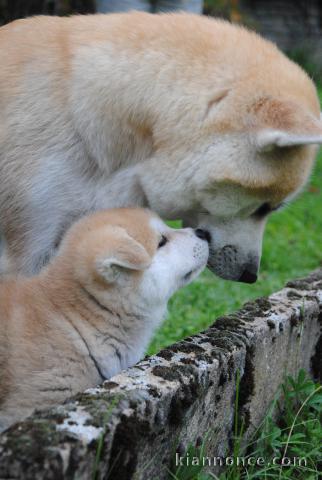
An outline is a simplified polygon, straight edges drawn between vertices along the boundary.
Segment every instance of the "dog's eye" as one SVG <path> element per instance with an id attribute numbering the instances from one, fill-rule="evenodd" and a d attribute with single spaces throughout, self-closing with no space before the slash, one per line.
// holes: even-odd
<path id="1" fill-rule="evenodd" d="M 272 209 L 269 203 L 263 203 L 253 214 L 254 216 L 259 217 L 263 217 L 271 213 Z"/>
<path id="2" fill-rule="evenodd" d="M 269 203 L 265 203 L 260 206 L 253 214 L 255 216 L 259 218 L 265 217 L 267 215 L 273 212 L 274 211 L 278 210 L 284 206 L 285 204 L 285 202 L 283 202 L 278 205 L 274 207 L 272 207 Z"/>
<path id="3" fill-rule="evenodd" d="M 160 241 L 159 240 L 158 248 L 160 248 L 164 246 L 168 241 L 168 240 L 163 234 Z"/>

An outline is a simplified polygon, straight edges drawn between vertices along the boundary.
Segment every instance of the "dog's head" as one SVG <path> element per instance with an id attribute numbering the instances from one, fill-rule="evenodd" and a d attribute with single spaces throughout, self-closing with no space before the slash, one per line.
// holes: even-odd
<path id="1" fill-rule="evenodd" d="M 307 111 L 291 101 L 280 101 L 269 98 L 260 98 L 249 108 L 248 115 L 245 113 L 243 128 L 229 136 L 225 134 L 211 147 L 213 156 L 226 161 L 210 168 L 205 165 L 208 179 L 196 179 L 196 196 L 198 207 L 196 212 L 186 219 L 186 225 L 197 225 L 211 233 L 211 242 L 209 268 L 222 278 L 250 283 L 256 282 L 262 247 L 262 238 L 266 222 L 270 214 L 292 200 L 308 179 L 317 149 L 314 144 L 322 143 L 322 123 L 318 117 L 319 113 Z"/>
<path id="2" fill-rule="evenodd" d="M 129 303 L 144 310 L 150 307 L 164 307 L 169 298 L 176 290 L 192 281 L 206 266 L 209 254 L 207 235 L 202 231 L 189 228 L 177 230 L 169 228 L 161 219 L 151 212 L 143 209 L 124 209 L 120 208 L 102 211 L 84 218 L 72 226 L 61 245 L 61 259 L 68 258 L 74 278 L 96 296 L 112 294 L 116 301 L 124 305 Z"/>
<path id="3" fill-rule="evenodd" d="M 161 130 L 162 141 L 157 138 L 159 132 L 155 133 L 157 149 L 149 164 L 145 163 L 141 175 L 143 187 L 149 206 L 165 218 L 181 218 L 186 226 L 197 227 L 208 230 L 211 236 L 209 268 L 222 278 L 250 283 L 256 282 L 261 255 L 263 231 L 269 214 L 294 198 L 308 180 L 315 158 L 318 144 L 322 144 L 322 124 L 318 99 L 315 88 L 309 78 L 293 63 L 283 57 L 277 63 L 276 72 L 264 72 L 255 76 L 250 69 L 249 76 L 239 82 L 226 81 L 227 87 L 220 89 L 205 101 L 206 96 L 200 86 L 199 106 L 196 114 L 187 106 L 177 125 L 171 124 L 172 131 Z M 273 74 L 281 76 L 272 80 Z M 282 68 L 288 69 L 286 75 Z M 238 70 L 235 74 L 238 79 Z"/>

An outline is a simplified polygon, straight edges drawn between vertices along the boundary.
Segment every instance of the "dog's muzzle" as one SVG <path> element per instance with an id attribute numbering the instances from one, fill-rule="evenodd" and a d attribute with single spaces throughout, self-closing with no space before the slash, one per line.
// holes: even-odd
<path id="1" fill-rule="evenodd" d="M 259 266 L 259 257 L 255 254 L 250 254 L 246 255 L 241 253 L 237 247 L 233 245 L 227 245 L 213 252 L 211 252 L 208 263 L 208 268 L 219 277 L 224 279 L 246 283 L 255 283 L 257 279 Z"/>
<path id="2" fill-rule="evenodd" d="M 247 283 L 251 284 L 256 282 L 258 277 L 257 270 L 257 268 L 256 267 L 256 271 L 254 271 L 252 265 L 246 265 L 241 275 L 238 280 L 240 282 Z"/>

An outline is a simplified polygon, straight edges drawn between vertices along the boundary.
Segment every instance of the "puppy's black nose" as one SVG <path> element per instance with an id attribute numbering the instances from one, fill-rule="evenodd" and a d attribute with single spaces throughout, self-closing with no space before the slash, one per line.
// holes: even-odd
<path id="1" fill-rule="evenodd" d="M 195 233 L 197 237 L 210 243 L 211 239 L 211 237 L 210 233 L 206 230 L 204 230 L 199 228 L 195 230 Z"/>
<path id="2" fill-rule="evenodd" d="M 240 282 L 247 283 L 251 284 L 256 282 L 257 278 L 257 274 L 254 273 L 246 269 L 245 269 L 239 279 Z"/>

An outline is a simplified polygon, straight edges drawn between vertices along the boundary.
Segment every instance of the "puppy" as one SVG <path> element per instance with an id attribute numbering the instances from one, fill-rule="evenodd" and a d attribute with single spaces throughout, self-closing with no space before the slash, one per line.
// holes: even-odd
<path id="1" fill-rule="evenodd" d="M 206 265 L 208 258 L 207 234 L 201 230 L 184 229 L 178 230 L 169 229 L 155 214 L 143 209 L 115 209 L 94 214 L 76 223 L 68 232 L 55 259 L 36 277 L 3 283 L 0 289 L 0 429 L 30 414 L 35 407 L 40 408 L 55 404 L 80 391 L 93 386 L 135 363 L 141 358 L 154 331 L 165 315 L 167 302 L 172 294 L 195 278 Z"/>
<path id="2" fill-rule="evenodd" d="M 301 191 L 311 172 L 318 143 L 322 143 L 322 126 L 319 102 L 315 86 L 302 69 L 284 56 L 274 45 L 247 29 L 218 20 L 184 13 L 153 15 L 131 11 L 125 14 L 77 16 L 67 18 L 39 17 L 17 21 L 0 28 L 0 226 L 5 240 L 1 270 L 33 275 L 53 256 L 66 229 L 79 217 L 100 209 L 127 206 L 142 206 L 150 208 L 166 219 L 181 218 L 187 225 L 207 229 L 211 237 L 209 266 L 219 277 L 251 283 L 256 281 L 261 255 L 262 236 L 269 214 Z"/>

